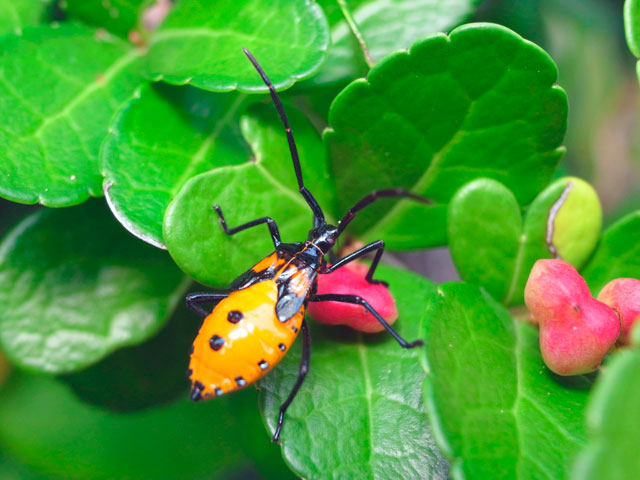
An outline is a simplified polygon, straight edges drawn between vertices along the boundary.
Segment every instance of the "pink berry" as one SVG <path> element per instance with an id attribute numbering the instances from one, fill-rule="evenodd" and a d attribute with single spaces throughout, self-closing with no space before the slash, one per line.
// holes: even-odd
<path id="1" fill-rule="evenodd" d="M 590 372 L 597 369 L 605 355 L 614 345 L 620 333 L 620 322 L 615 311 L 592 296 L 585 282 L 572 265 L 562 260 L 544 259 L 536 262 L 531 272 L 525 288 L 525 303 L 540 326 L 540 348 L 545 363 L 552 371 L 560 375 L 575 375 Z"/>
<path id="2" fill-rule="evenodd" d="M 380 284 L 369 284 L 365 278 L 370 266 L 354 262 L 346 265 L 329 274 L 318 276 L 318 285 L 317 294 L 344 294 L 360 296 L 368 302 L 389 324 L 393 324 L 397 318 L 398 314 L 395 302 L 388 288 Z M 360 305 L 329 301 L 327 302 L 310 302 L 308 308 L 309 315 L 317 322 L 330 325 L 346 325 L 357 330 L 370 333 L 383 331 L 384 328 L 373 315 Z"/>
<path id="3" fill-rule="evenodd" d="M 598 295 L 598 299 L 616 311 L 620 317 L 621 327 L 621 333 L 619 343 L 625 345 L 630 344 L 630 333 L 633 327 L 640 319 L 640 280 L 632 278 L 619 278 L 611 281 L 605 285 Z"/>

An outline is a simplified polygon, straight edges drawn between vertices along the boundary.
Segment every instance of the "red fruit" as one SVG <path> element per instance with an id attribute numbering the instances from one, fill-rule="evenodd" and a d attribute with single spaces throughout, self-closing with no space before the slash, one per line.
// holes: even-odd
<path id="1" fill-rule="evenodd" d="M 554 372 L 560 375 L 575 375 L 594 371 L 600 364 L 603 358 L 616 342 L 620 332 L 620 323 L 617 314 L 608 306 L 592 297 L 586 283 L 571 264 L 560 260 L 538 260 L 533 267 L 525 288 L 525 303 L 540 325 L 540 346 L 543 358 L 547 366 Z"/>
<path id="2" fill-rule="evenodd" d="M 330 274 L 318 276 L 318 283 L 317 294 L 341 294 L 358 295 L 367 301 L 389 324 L 393 324 L 397 318 L 398 314 L 395 302 L 388 288 L 380 284 L 371 284 L 364 280 L 370 266 L 364 264 L 352 262 Z M 326 302 L 310 302 L 308 308 L 309 315 L 317 322 L 330 325 L 346 325 L 357 330 L 370 333 L 383 331 L 384 327 L 363 306 L 332 301 Z"/>
<path id="3" fill-rule="evenodd" d="M 598 299 L 616 311 L 620 317 L 621 327 L 621 331 L 619 343 L 625 345 L 630 343 L 630 333 L 635 323 L 640 320 L 640 280 L 632 278 L 619 278 L 611 281 L 603 287 L 598 296 Z"/>

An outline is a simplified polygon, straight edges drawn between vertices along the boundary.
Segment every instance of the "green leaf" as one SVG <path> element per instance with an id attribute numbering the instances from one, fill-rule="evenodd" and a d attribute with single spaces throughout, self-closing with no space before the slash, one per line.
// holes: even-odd
<path id="1" fill-rule="evenodd" d="M 48 206 L 66 206 L 83 202 L 91 195 L 101 195 L 101 178 L 97 162 L 99 146 L 107 132 L 109 120 L 119 104 L 129 98 L 140 81 L 138 74 L 138 53 L 120 40 L 105 33 L 99 33 L 81 26 L 61 25 L 56 27 L 43 26 L 25 29 L 21 35 L 6 35 L 0 38 L 0 122 L 4 127 L 0 134 L 0 144 L 4 156 L 0 161 L 0 195 L 14 201 L 25 203 L 41 203 Z"/>
<path id="2" fill-rule="evenodd" d="M 74 19 L 78 19 L 88 24 L 104 28 L 126 39 L 130 31 L 135 29 L 140 26 L 142 14 L 147 7 L 153 4 L 153 0 L 63 0 L 62 7 L 69 17 Z"/>
<path id="3" fill-rule="evenodd" d="M 249 390 L 228 399 L 218 399 L 197 406 L 185 398 L 170 406 L 121 415 L 97 409 L 81 402 L 61 383 L 49 377 L 16 375 L 0 396 L 0 445 L 13 456 L 40 471 L 69 480 L 174 480 L 189 479 L 202 480 L 221 477 L 226 470 L 249 464 L 243 444 L 247 440 L 269 442 L 267 436 L 259 432 L 260 423 L 257 417 L 255 393 Z M 248 415 L 252 421 L 241 418 Z"/>
<path id="4" fill-rule="evenodd" d="M 428 34 L 447 31 L 461 23 L 471 16 L 480 0 L 441 1 L 437 0 L 348 0 L 347 5 L 373 60 L 378 61 L 388 54 L 396 50 L 409 48 L 414 41 Z M 312 79 L 311 83 L 323 83 L 341 80 L 351 80 L 367 73 L 361 48 L 347 24 L 336 0 L 325 0 L 320 2 L 328 17 L 331 27 L 331 46 L 327 60 L 318 76 Z"/>
<path id="5" fill-rule="evenodd" d="M 425 400 L 437 442 L 445 455 L 452 459 L 452 477 L 470 479 L 519 479 L 564 478 L 573 457 L 585 442 L 583 415 L 589 381 L 586 377 L 558 378 L 545 367 L 539 351 L 537 331 L 529 325 L 514 321 L 507 311 L 487 294 L 471 284 L 448 283 L 442 285 L 425 313 L 424 334 L 426 346 L 422 353 L 428 375 L 425 385 Z"/>
<path id="6" fill-rule="evenodd" d="M 496 298 L 502 301 L 509 295 L 510 284 L 509 279 L 513 278 L 519 250 L 522 231 L 522 219 L 518 203 L 512 192 L 502 184 L 492 179 L 482 178 L 471 182 L 461 188 L 453 197 L 449 205 L 447 221 L 449 243 L 451 255 L 458 272 L 464 280 L 472 282 L 482 286 Z"/>
<path id="7" fill-rule="evenodd" d="M 453 260 L 462 278 L 484 287 L 496 298 L 507 304 L 522 304 L 524 290 L 531 268 L 539 258 L 553 258 L 551 246 L 560 257 L 580 269 L 592 253 L 599 239 L 602 220 L 602 211 L 596 192 L 586 181 L 573 177 L 564 177 L 557 180 L 539 194 L 529 207 L 523 225 L 518 204 L 512 192 L 500 183 L 490 179 L 479 179 L 471 182 L 460 189 L 451 200 L 447 219 L 449 243 Z"/>
<path id="8" fill-rule="evenodd" d="M 29 216 L 8 234 L 0 246 L 0 345 L 12 362 L 32 371 L 58 373 L 74 371 L 96 362 L 117 348 L 138 343 L 150 337 L 164 324 L 170 312 L 181 298 L 186 287 L 185 278 L 164 253 L 135 239 L 124 231 L 100 202 L 96 201 L 73 209 L 41 210 Z"/>
<path id="9" fill-rule="evenodd" d="M 17 32 L 21 31 L 24 27 L 38 24 L 47 19 L 50 6 L 52 0 L 0 0 L 0 33 Z"/>
<path id="10" fill-rule="evenodd" d="M 162 222 L 167 206 L 188 179 L 213 168 L 245 162 L 251 153 L 237 126 L 239 113 L 246 102 L 243 94 L 215 94 L 188 87 L 178 88 L 159 84 L 143 86 L 137 94 L 116 116 L 100 153 L 105 195 L 116 218 L 134 235 L 160 248 L 165 248 L 162 233 Z"/>
<path id="11" fill-rule="evenodd" d="M 164 239 L 171 255 L 180 267 L 199 282 L 214 286 L 222 287 L 274 250 L 266 224 L 229 236 L 224 233 L 212 206 L 216 204 L 222 207 L 229 228 L 266 216 L 271 217 L 277 222 L 283 242 L 303 241 L 312 227 L 312 213 L 298 190 L 284 131 L 271 105 L 253 107 L 247 116 L 243 117 L 241 124 L 242 132 L 254 151 L 254 157 L 246 164 L 217 168 L 194 177 L 185 184 L 167 209 L 164 221 Z M 328 222 L 332 217 L 333 181 L 327 168 L 319 136 L 308 121 L 293 109 L 287 108 L 296 137 L 305 184 L 324 207 Z"/>
<path id="12" fill-rule="evenodd" d="M 191 84 L 197 87 L 215 91 L 227 91 L 235 89 L 242 91 L 266 90 L 260 77 L 242 51 L 243 46 L 249 49 L 277 88 L 287 88 L 297 80 L 309 77 L 318 69 L 326 54 L 329 42 L 328 24 L 321 8 L 313 2 L 302 2 L 295 0 L 284 0 L 276 3 L 265 0 L 250 0 L 246 2 L 238 2 L 234 0 L 181 0 L 172 10 L 162 25 L 151 38 L 150 47 L 147 57 L 147 70 L 150 78 L 174 84 Z"/>
<path id="13" fill-rule="evenodd" d="M 244 137 L 254 151 L 258 161 L 263 157 L 271 174 L 294 191 L 298 191 L 296 178 L 285 130 L 271 103 L 267 105 L 252 105 L 242 119 L 241 126 Z M 334 181 L 327 164 L 321 139 L 317 131 L 307 118 L 296 109 L 285 105 L 297 147 L 305 186 L 311 191 L 323 210 L 328 220 L 335 218 L 335 201 L 336 195 Z"/>
<path id="14" fill-rule="evenodd" d="M 604 233 L 592 258 L 581 273 L 595 296 L 604 285 L 613 279 L 623 277 L 640 278 L 640 209 L 627 215 L 608 228 Z"/>
<path id="15" fill-rule="evenodd" d="M 70 386 L 74 393 L 88 403 L 114 411 L 128 412 L 170 403 L 184 395 L 188 387 L 188 381 L 185 373 L 189 356 L 188 352 L 202 323 L 202 318 L 186 307 L 186 302 L 180 301 L 167 324 L 157 335 L 140 345 L 120 349 L 94 365 L 80 371 L 59 377 Z"/>
<path id="16" fill-rule="evenodd" d="M 640 58 L 640 0 L 625 0 L 624 7 L 624 24 L 627 43 L 632 54 L 638 58 Z M 640 61 L 637 64 L 639 78 L 640 76 Z"/>
<path id="17" fill-rule="evenodd" d="M 383 237 L 391 248 L 417 248 L 446 243 L 445 209 L 450 198 L 460 186 L 478 177 L 490 177 L 502 182 L 512 191 L 521 205 L 528 204 L 548 181 L 563 151 L 559 146 L 565 129 L 567 102 L 563 89 L 553 85 L 558 74 L 552 60 L 544 51 L 505 28 L 489 24 L 472 24 L 455 30 L 448 36 L 441 34 L 428 37 L 415 43 L 409 52 L 399 52 L 388 56 L 371 70 L 367 79 L 357 80 L 343 90 L 332 105 L 329 118 L 330 128 L 324 136 L 331 158 L 343 211 L 372 189 L 401 187 L 434 199 L 433 206 L 417 205 L 406 200 L 382 202 L 368 209 L 354 223 L 354 230 L 366 241 Z M 411 225 L 413 229 L 388 238 L 388 233 Z"/>
<path id="18" fill-rule="evenodd" d="M 588 403 L 587 418 L 590 441 L 579 457 L 574 469 L 572 478 L 576 480 L 621 480 L 640 478 L 640 458 L 637 453 L 637 446 L 640 439 L 640 412 L 638 408 L 640 401 L 640 352 L 636 349 L 628 349 L 612 355 L 596 384 Z"/>
<path id="19" fill-rule="evenodd" d="M 308 479 L 327 478 L 327 472 L 331 472 L 333 478 L 400 478 L 405 479 L 448 478 L 448 466 L 434 445 L 421 396 L 421 385 L 425 375 L 418 362 L 419 350 L 404 350 L 387 334 L 367 335 L 346 329 L 335 329 L 314 325 L 312 333 L 312 348 L 309 374 L 287 412 L 281 438 L 285 460 L 298 475 Z M 394 326 L 403 337 L 410 341 L 418 337 L 421 322 L 425 320 L 424 305 L 435 292 L 435 284 L 416 274 L 380 265 L 375 277 L 389 281 L 400 316 Z M 282 362 L 260 382 L 262 412 L 271 434 L 275 431 L 280 405 L 288 395 L 297 377 L 300 352 L 299 339 Z"/>

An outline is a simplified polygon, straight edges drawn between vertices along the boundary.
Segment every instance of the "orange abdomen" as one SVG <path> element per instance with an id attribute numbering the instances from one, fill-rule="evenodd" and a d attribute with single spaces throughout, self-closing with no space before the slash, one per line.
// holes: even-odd
<path id="1" fill-rule="evenodd" d="M 217 305 L 213 311 L 205 320 L 194 342 L 189 368 L 192 385 L 192 399 L 196 400 L 208 398 L 239 389 L 256 381 L 263 376 L 280 361 L 295 339 L 300 329 L 304 314 L 304 306 L 290 319 L 282 324 L 276 316 L 275 307 L 278 296 L 278 285 L 272 280 L 265 280 L 242 290 L 234 291 Z"/>

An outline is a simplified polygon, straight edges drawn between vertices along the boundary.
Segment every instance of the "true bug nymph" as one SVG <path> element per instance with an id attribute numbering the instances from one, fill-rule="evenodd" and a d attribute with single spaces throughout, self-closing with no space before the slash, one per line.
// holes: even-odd
<path id="1" fill-rule="evenodd" d="M 324 258 L 330 253 L 338 238 L 357 213 L 380 197 L 404 197 L 427 203 L 426 199 L 401 189 L 378 190 L 367 195 L 350 208 L 336 226 L 327 223 L 321 208 L 309 190 L 305 188 L 296 146 L 284 109 L 274 87 L 247 48 L 243 50 L 269 89 L 275 107 L 285 128 L 299 190 L 313 214 L 313 226 L 305 242 L 282 243 L 276 222 L 269 217 L 263 217 L 232 228 L 228 227 L 220 205 L 214 205 L 222 228 L 228 236 L 258 225 L 267 224 L 275 248 L 274 252 L 234 280 L 227 291 L 219 293 L 195 293 L 187 296 L 187 305 L 205 319 L 193 345 L 188 373 L 191 383 L 191 398 L 195 401 L 221 395 L 247 386 L 264 376 L 282 359 L 301 330 L 303 339 L 302 354 L 297 381 L 280 409 L 277 428 L 273 437 L 274 442 L 279 439 L 285 413 L 301 386 L 309 369 L 310 351 L 310 333 L 304 314 L 308 302 L 335 301 L 362 305 L 375 317 L 403 348 L 412 348 L 423 344 L 421 340 L 407 342 L 361 297 L 354 295 L 332 294 L 316 295 L 315 288 L 318 274 L 327 274 L 371 252 L 376 253 L 365 278 L 369 283 L 383 283 L 372 278 L 384 249 L 384 243 L 380 241 L 373 242 L 329 265 Z M 216 305 L 212 312 L 201 306 L 207 303 Z"/>

